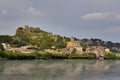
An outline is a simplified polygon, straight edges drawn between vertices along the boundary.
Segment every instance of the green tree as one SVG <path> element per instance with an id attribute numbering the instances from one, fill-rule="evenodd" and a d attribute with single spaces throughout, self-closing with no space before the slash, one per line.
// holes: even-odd
<path id="1" fill-rule="evenodd" d="M 17 47 L 25 46 L 27 44 L 23 41 L 14 40 L 12 44 L 16 46 Z"/>
<path id="2" fill-rule="evenodd" d="M 105 53 L 104 56 L 105 59 L 116 59 L 118 57 L 113 53 Z"/>
<path id="3" fill-rule="evenodd" d="M 0 43 L 7 43 L 11 44 L 13 40 L 12 37 L 13 36 L 5 35 L 1 35 L 0 38 Z"/>
<path id="4" fill-rule="evenodd" d="M 63 41 L 59 40 L 55 45 L 57 49 L 64 48 L 66 47 L 66 45 Z"/>
<path id="5" fill-rule="evenodd" d="M 81 44 L 81 45 L 83 49 L 83 51 L 86 51 L 87 45 L 88 44 L 82 43 Z"/>

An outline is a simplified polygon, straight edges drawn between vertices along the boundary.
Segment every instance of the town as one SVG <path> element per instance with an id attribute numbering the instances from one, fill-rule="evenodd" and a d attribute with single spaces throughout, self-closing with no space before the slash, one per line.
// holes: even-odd
<path id="1" fill-rule="evenodd" d="M 25 25 L 25 27 L 20 27 L 16 30 L 16 34 L 11 38 L 11 42 L 10 43 L 8 39 L 6 43 L 3 39 L 3 43 L 1 40 L 2 43 L 1 43 L 5 51 L 9 51 L 15 53 L 19 52 L 20 53 L 25 54 L 29 54 L 38 52 L 43 53 L 62 54 L 87 54 L 91 53 L 96 55 L 97 59 L 98 58 L 102 56 L 103 58 L 105 52 L 106 53 L 110 53 L 112 52 L 110 48 L 108 47 L 103 46 L 99 45 L 92 45 L 94 46 L 87 45 L 81 40 L 77 39 L 74 37 L 69 38 L 67 37 L 62 37 L 58 35 L 53 35 L 55 34 L 49 33 L 44 31 L 39 28 L 29 27 L 31 26 Z M 118 56 L 120 55 L 118 54 L 114 54 Z"/>
<path id="2" fill-rule="evenodd" d="M 71 36 L 71 41 L 67 42 L 66 48 L 59 49 L 55 50 L 55 46 L 51 46 L 51 48 L 49 49 L 45 49 L 44 52 L 55 53 L 59 53 L 57 54 L 62 53 L 73 54 L 71 53 L 77 54 L 92 53 L 96 54 L 97 56 L 102 55 L 104 55 L 102 54 L 107 52 L 108 53 L 111 51 L 109 50 L 111 49 L 100 46 L 91 46 L 93 47 L 88 46 L 84 52 L 83 49 L 81 45 L 80 41 L 75 41 L 73 36 L 72 38 Z M 10 44 L 4 43 L 2 43 L 3 46 L 6 51 L 11 51 L 15 53 L 16 52 L 27 53 L 25 54 L 30 53 L 34 53 L 36 50 L 29 49 L 29 47 L 35 47 L 31 45 L 24 46 L 18 47 L 20 48 L 15 47 L 11 47 Z"/>

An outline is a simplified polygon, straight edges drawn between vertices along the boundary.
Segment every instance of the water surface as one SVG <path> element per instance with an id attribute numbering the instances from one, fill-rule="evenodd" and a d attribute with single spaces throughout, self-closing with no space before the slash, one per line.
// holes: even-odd
<path id="1" fill-rule="evenodd" d="M 93 60 L 33 60 L 29 61 L 27 60 L 23 60 L 19 61 L 15 60 L 16 61 L 0 61 L 0 80 L 120 80 L 120 61 L 112 60 L 101 61 Z"/>

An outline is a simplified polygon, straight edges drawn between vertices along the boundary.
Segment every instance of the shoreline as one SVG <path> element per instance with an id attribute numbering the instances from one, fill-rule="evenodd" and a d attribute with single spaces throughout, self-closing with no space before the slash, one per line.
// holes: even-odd
<path id="1" fill-rule="evenodd" d="M 0 61 L 1 59 L 10 60 L 35 60 L 33 59 L 40 60 L 47 60 L 54 59 L 52 60 L 63 59 L 86 59 L 91 60 L 89 59 L 102 60 L 100 61 L 105 60 L 111 60 L 109 59 L 114 60 L 119 60 L 120 58 L 120 56 L 115 55 L 117 54 L 111 53 L 104 53 L 104 56 L 100 57 L 98 57 L 94 54 L 92 53 L 78 54 L 68 54 L 64 53 L 60 54 L 52 53 L 39 53 L 39 52 L 27 54 L 23 53 L 16 52 L 16 53 L 11 52 L 7 51 L 1 53 L 0 51 L 0 59 L 1 57 Z"/>

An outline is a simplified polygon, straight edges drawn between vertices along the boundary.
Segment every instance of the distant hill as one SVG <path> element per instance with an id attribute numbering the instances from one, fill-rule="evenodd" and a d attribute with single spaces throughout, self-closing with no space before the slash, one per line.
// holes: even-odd
<path id="1" fill-rule="evenodd" d="M 47 49 L 52 47 L 50 46 L 55 46 L 56 49 L 63 48 L 65 47 L 67 42 L 70 41 L 70 38 L 64 37 L 58 36 L 60 35 L 55 35 L 49 32 L 46 32 L 42 30 L 41 29 L 36 27 L 35 29 L 35 27 L 31 27 L 27 25 L 24 26 L 26 27 L 19 27 L 16 31 L 15 37 L 14 35 L 13 37 L 14 41 L 13 44 L 16 44 L 18 47 L 24 45 L 30 45 L 28 44 L 34 45 L 38 47 L 40 47 L 41 51 L 43 49 Z"/>

